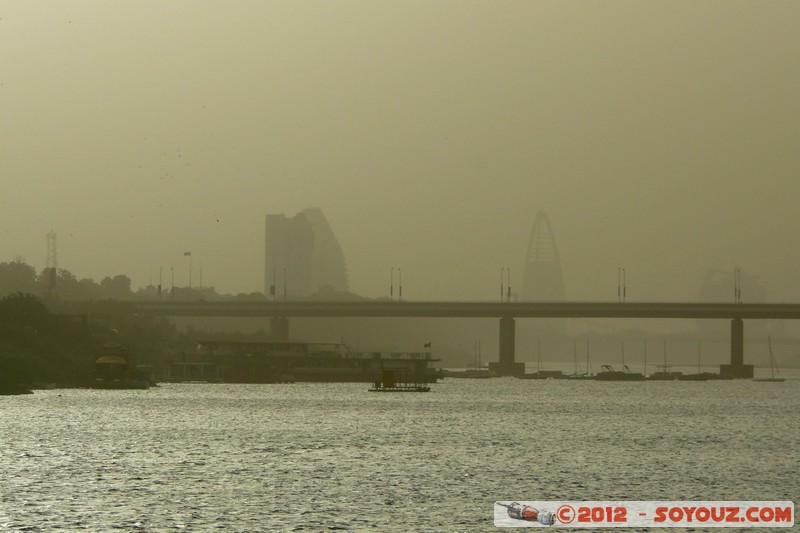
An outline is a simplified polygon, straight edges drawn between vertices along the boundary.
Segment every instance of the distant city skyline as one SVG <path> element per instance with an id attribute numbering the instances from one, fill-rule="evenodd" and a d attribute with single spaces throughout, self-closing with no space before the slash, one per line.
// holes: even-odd
<path id="1" fill-rule="evenodd" d="M 512 291 L 522 293 L 528 238 L 536 211 L 546 212 L 555 234 L 568 299 L 617 300 L 619 268 L 625 268 L 628 301 L 695 300 L 706 271 L 739 269 L 760 277 L 771 301 L 800 301 L 800 247 L 796 247 L 800 196 L 799 105 L 800 2 L 669 2 L 506 2 L 373 2 L 315 3 L 313 9 L 301 2 L 118 2 L 54 2 L 43 9 L 35 3 L 12 0 L 3 3 L 0 55 L 0 262 L 22 256 L 39 270 L 46 264 L 46 233 L 58 232 L 58 266 L 93 280 L 124 271 L 138 287 L 174 268 L 176 284 L 188 285 L 188 250 L 205 283 L 227 293 L 264 291 L 264 214 L 296 213 L 311 205 L 322 209 L 347 257 L 349 291 L 370 297 L 388 296 L 391 268 L 402 269 L 404 299 L 497 299 L 500 268 L 510 268 Z"/>
<path id="2" fill-rule="evenodd" d="M 264 249 L 264 289 L 240 291 L 245 293 L 260 292 L 268 297 L 283 298 L 285 289 L 287 297 L 306 297 L 323 288 L 337 292 L 350 292 L 347 265 L 343 251 L 321 208 L 306 208 L 290 218 L 283 214 L 265 214 Z M 539 210 L 535 216 L 525 255 L 527 259 L 522 270 L 525 274 L 519 288 L 508 286 L 511 267 L 502 267 L 500 271 L 501 301 L 546 301 L 581 300 L 567 297 L 555 233 L 545 212 Z M 728 302 L 736 299 L 749 303 L 769 303 L 767 286 L 759 275 L 739 268 L 728 270 L 713 268 L 706 271 L 697 281 L 696 295 L 679 301 L 692 302 Z M 38 268 L 19 255 L 5 262 L 22 262 L 44 273 L 55 260 L 57 232 L 52 229 L 46 236 L 48 256 L 45 266 Z M 132 284 L 132 290 L 154 287 L 161 281 L 167 290 L 172 280 L 157 279 L 165 274 L 162 266 L 155 281 L 152 272 L 147 283 Z M 122 275 L 133 279 L 130 272 L 105 272 L 100 278 Z M 386 297 L 386 294 L 353 293 L 359 296 L 374 298 Z M 79 279 L 86 277 L 83 273 L 62 267 Z M 168 267 L 166 271 L 171 279 L 175 269 Z M 197 290 L 216 288 L 197 286 Z M 182 252 L 184 257 L 191 256 L 191 252 Z M 178 281 L 175 286 L 189 286 Z M 202 268 L 198 268 L 200 277 L 202 283 Z M 496 294 L 485 300 L 495 300 Z M 624 290 L 620 284 L 616 290 Z M 225 294 L 224 288 L 217 294 Z"/>

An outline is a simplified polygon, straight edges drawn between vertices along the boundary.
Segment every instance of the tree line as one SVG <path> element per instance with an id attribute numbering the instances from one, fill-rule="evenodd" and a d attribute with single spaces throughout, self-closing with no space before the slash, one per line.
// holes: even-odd
<path id="1" fill-rule="evenodd" d="M 51 296 L 66 300 L 86 300 L 109 299 L 128 300 L 137 296 L 131 289 L 131 279 L 124 275 L 118 275 L 111 277 L 106 277 L 98 283 L 89 278 L 79 279 L 66 269 L 50 269 L 46 268 L 37 273 L 35 268 L 21 261 L 0 263 L 0 296 L 16 293 L 30 294 L 45 297 Z"/>
<path id="2" fill-rule="evenodd" d="M 159 365 L 169 344 L 179 340 L 175 327 L 166 319 L 136 312 L 131 302 L 108 300 L 93 303 L 89 302 L 50 306 L 35 295 L 17 292 L 0 297 L 0 394 L 52 385 L 63 387 L 92 386 L 95 360 L 104 355 L 122 355 L 132 364 Z"/>
<path id="3" fill-rule="evenodd" d="M 234 295 L 217 293 L 213 287 L 166 287 L 161 290 L 157 287 L 150 285 L 133 291 L 131 278 L 122 274 L 104 277 L 99 283 L 89 278 L 79 278 L 66 269 L 44 269 L 37 273 L 36 269 L 22 261 L 0 262 L 0 297 L 18 292 L 40 296 L 50 305 L 54 300 L 71 302 L 82 301 L 115 300 L 119 301 L 165 299 L 185 301 L 230 299 L 237 300 L 260 301 L 269 299 L 261 292 L 256 291 Z M 293 297 L 293 299 L 320 300 L 359 300 L 364 298 L 349 292 L 339 292 L 328 286 L 322 286 L 313 294 L 303 298 Z"/>

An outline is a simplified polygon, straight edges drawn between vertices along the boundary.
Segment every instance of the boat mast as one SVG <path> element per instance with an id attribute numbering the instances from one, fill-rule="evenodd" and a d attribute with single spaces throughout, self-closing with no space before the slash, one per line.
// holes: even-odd
<path id="1" fill-rule="evenodd" d="M 586 371 L 587 376 L 592 374 L 591 373 L 591 367 L 589 351 L 589 341 L 587 340 L 586 350 L 587 364 L 587 373 Z"/>
<path id="2" fill-rule="evenodd" d="M 645 339 L 644 344 L 644 375 L 646 378 L 647 374 L 647 342 Z"/>
<path id="3" fill-rule="evenodd" d="M 537 372 L 541 372 L 542 368 L 541 363 L 541 342 L 539 339 L 537 346 Z"/>
<path id="4" fill-rule="evenodd" d="M 774 374 L 775 366 L 773 353 L 771 343 L 771 336 L 768 336 L 768 341 L 770 358 L 771 374 L 773 380 L 775 378 Z"/>
<path id="5" fill-rule="evenodd" d="M 697 373 L 700 374 L 701 372 L 701 342 L 702 341 L 698 340 L 698 364 Z"/>
<path id="6" fill-rule="evenodd" d="M 577 378 L 578 374 L 577 353 L 577 344 L 575 340 L 573 343 L 574 352 L 574 356 L 575 372 L 574 374 Z"/>

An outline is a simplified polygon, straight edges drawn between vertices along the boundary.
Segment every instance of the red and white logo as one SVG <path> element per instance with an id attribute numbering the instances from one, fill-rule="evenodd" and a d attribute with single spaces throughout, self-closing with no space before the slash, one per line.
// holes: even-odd
<path id="1" fill-rule="evenodd" d="M 555 526 L 594 529 L 604 527 L 630 527 L 643 528 L 666 527 L 703 527 L 790 528 L 794 526 L 794 503 L 790 501 L 523 501 L 505 502 L 497 501 L 494 507 L 494 524 L 499 527 L 542 527 Z"/>

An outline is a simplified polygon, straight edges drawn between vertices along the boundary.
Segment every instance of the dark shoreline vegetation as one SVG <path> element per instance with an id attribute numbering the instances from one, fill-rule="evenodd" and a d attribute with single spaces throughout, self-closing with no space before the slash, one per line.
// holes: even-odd
<path id="1" fill-rule="evenodd" d="M 0 298 L 0 395 L 23 394 L 38 388 L 61 388 L 88 387 L 93 385 L 95 360 L 105 355 L 121 355 L 131 364 L 151 364 L 160 358 L 165 347 L 177 337 L 174 327 L 165 320 L 136 313 L 129 302 L 92 302 L 90 313 L 83 305 L 58 301 L 48 302 L 34 295 L 17 292 Z"/>
<path id="2" fill-rule="evenodd" d="M 199 288 L 178 287 L 162 289 L 151 286 L 132 291 L 130 279 L 124 275 L 103 278 L 99 283 L 89 279 L 79 279 L 65 269 L 44 269 L 38 273 L 32 266 L 19 260 L 0 264 L 0 395 L 25 394 L 39 388 L 94 387 L 94 361 L 105 355 L 123 356 L 131 367 L 138 365 L 157 367 L 163 363 L 165 353 L 190 345 L 198 339 L 208 337 L 208 332 L 189 326 L 181 334 L 169 319 L 138 313 L 132 302 L 162 297 L 174 300 L 192 301 L 200 299 L 265 300 L 262 293 L 217 294 L 213 287 Z M 360 299 L 355 294 L 335 292 L 324 286 L 314 297 L 320 299 Z M 254 334 L 230 333 L 214 333 L 228 338 L 270 337 L 262 331 Z"/>
<path id="3" fill-rule="evenodd" d="M 91 279 L 79 279 L 65 269 L 45 269 L 37 273 L 35 268 L 20 260 L 0 263 L 0 395 L 29 393 L 32 389 L 58 387 L 91 387 L 94 379 L 94 362 L 103 355 L 121 355 L 132 365 L 159 364 L 165 351 L 191 339 L 192 333 L 179 335 L 174 325 L 166 319 L 138 313 L 131 304 L 136 300 L 159 298 L 159 288 L 151 286 L 131 291 L 131 280 L 125 275 L 107 277 L 98 283 Z M 172 291 L 163 289 L 164 296 L 176 300 L 194 300 L 202 298 L 264 299 L 262 294 L 218 295 L 213 288 L 197 289 L 176 286 Z"/>
<path id="4" fill-rule="evenodd" d="M 30 294 L 14 293 L 0 299 L 0 394 L 18 394 L 28 392 L 34 388 L 57 383 L 66 386 L 77 386 L 89 380 L 91 367 L 87 360 L 92 354 L 94 343 L 87 324 L 74 317 L 52 313 L 39 298 Z"/>
<path id="5" fill-rule="evenodd" d="M 175 338 L 175 328 L 166 321 L 135 313 L 130 304 L 123 302 L 94 302 L 90 313 L 82 305 L 59 301 L 49 301 L 30 294 L 17 292 L 0 298 L 0 395 L 24 394 L 38 388 L 68 388 L 92 386 L 94 379 L 94 363 L 100 356 L 112 354 L 122 355 L 131 363 L 147 364 L 158 359 L 168 341 Z"/>

